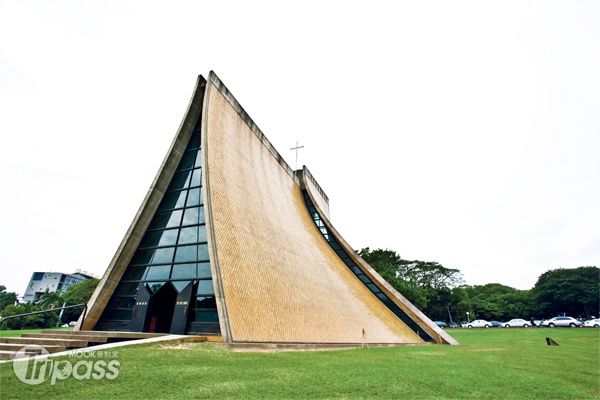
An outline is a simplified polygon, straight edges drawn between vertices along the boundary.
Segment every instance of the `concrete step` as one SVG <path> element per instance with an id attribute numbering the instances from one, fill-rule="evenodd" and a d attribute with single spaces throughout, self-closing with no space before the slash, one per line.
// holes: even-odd
<path id="1" fill-rule="evenodd" d="M 236 342 L 234 343 L 216 343 L 217 347 L 225 348 L 234 351 L 242 352 L 247 351 L 267 352 L 286 351 L 311 351 L 334 350 L 340 350 L 364 347 L 359 343 L 268 343 L 246 342 Z M 367 347 L 394 347 L 400 344 L 378 343 L 374 344 L 368 344 Z M 417 345 L 415 344 L 405 344 L 408 345 Z"/>
<path id="2" fill-rule="evenodd" d="M 13 351 L 17 351 L 28 344 L 14 343 L 0 343 L 0 350 Z M 63 346 L 51 345 L 53 346 L 44 346 L 48 352 L 53 352 L 64 351 L 66 348 Z M 32 349 L 28 349 L 28 352 L 36 352 L 41 353 L 41 348 L 36 349 L 34 348 Z"/>
<path id="3" fill-rule="evenodd" d="M 56 339 L 45 337 L 36 338 L 22 337 L 7 337 L 5 338 L 0 338 L 0 343 L 5 343 L 20 344 L 23 346 L 30 344 L 34 344 L 46 347 L 48 345 L 63 346 L 67 348 L 73 348 L 88 347 L 88 340 L 68 339 L 62 339 L 58 338 Z"/>
<path id="4" fill-rule="evenodd" d="M 71 331 L 63 331 L 59 333 L 62 334 L 74 336 L 86 335 L 103 336 L 112 339 L 127 339 L 125 340 L 141 339 L 164 336 L 169 334 L 163 333 L 133 332 L 115 331 L 77 331 L 73 330 Z M 51 334 L 56 333 L 56 330 L 42 330 L 41 334 Z"/>
<path id="5" fill-rule="evenodd" d="M 91 343 L 106 343 L 108 338 L 108 337 L 104 335 L 93 334 L 81 334 L 77 335 L 60 333 L 25 333 L 20 337 L 35 338 L 41 338 L 64 339 L 69 339 L 86 340 Z"/>
<path id="6" fill-rule="evenodd" d="M 18 343 L 0 343 L 0 359 L 11 359 L 26 345 Z M 54 353 L 63 351 L 67 350 L 65 346 L 50 345 L 46 345 L 42 347 L 44 348 L 48 353 Z M 31 355 L 38 355 L 42 353 L 42 348 L 29 348 L 26 350 L 26 354 Z"/>
<path id="7" fill-rule="evenodd" d="M 17 353 L 16 351 L 2 350 L 0 350 L 0 360 L 10 360 L 14 358 L 14 357 Z M 35 355 L 35 353 L 34 353 L 30 353 L 28 354 Z"/>

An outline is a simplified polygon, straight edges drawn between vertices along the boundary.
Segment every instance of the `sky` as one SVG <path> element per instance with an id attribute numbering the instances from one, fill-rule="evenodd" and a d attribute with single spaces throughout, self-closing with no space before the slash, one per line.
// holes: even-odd
<path id="1" fill-rule="evenodd" d="M 140 205 L 181 122 L 198 76 L 214 71 L 291 166 L 296 165 L 294 147 L 299 141 L 298 165 L 306 165 L 329 196 L 332 222 L 353 248 L 386 248 L 398 252 L 403 259 L 433 261 L 460 270 L 466 285 L 499 283 L 519 289 L 532 289 L 540 275 L 550 269 L 600 265 L 600 1 L 304 1 L 300 2 L 230 1 L 0 1 L 0 284 L 22 295 L 33 271 L 73 272 L 77 269 L 103 275 Z"/>

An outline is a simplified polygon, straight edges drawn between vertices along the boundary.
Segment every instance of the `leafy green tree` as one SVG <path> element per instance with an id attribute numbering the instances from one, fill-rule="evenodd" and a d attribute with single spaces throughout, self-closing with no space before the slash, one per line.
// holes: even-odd
<path id="1" fill-rule="evenodd" d="M 399 254 L 391 250 L 376 249 L 371 251 L 369 247 L 359 250 L 358 254 L 393 287 L 417 307 L 422 310 L 427 306 L 428 301 L 427 294 L 419 288 L 417 282 L 412 282 L 399 278 L 397 272 L 403 262 Z"/>
<path id="2" fill-rule="evenodd" d="M 60 307 L 64 304 L 64 300 L 62 296 L 62 291 L 55 291 L 51 292 L 47 287 L 44 294 L 40 297 L 36 303 L 42 309 L 51 309 L 56 307 Z"/>
<path id="3" fill-rule="evenodd" d="M 582 316 L 589 318 L 592 316 L 598 316 L 600 307 L 600 269 L 594 266 L 587 266 L 571 269 L 560 269 L 550 270 L 542 274 L 538 279 L 532 291 L 535 299 L 538 310 L 547 317 L 564 314 L 575 317 Z"/>
<path id="4" fill-rule="evenodd" d="M 2 329 L 42 328 L 47 328 L 54 327 L 58 321 L 58 311 L 54 312 L 39 314 L 16 318 L 8 320 L 2 324 Z M 3 312 L 3 317 L 33 312 L 42 310 L 37 304 L 27 303 L 7 306 Z"/>
<path id="5" fill-rule="evenodd" d="M 420 286 L 437 290 L 442 290 L 451 288 L 463 284 L 462 275 L 458 269 L 447 268 L 436 262 L 432 262 L 415 260 L 402 260 L 400 266 L 397 270 L 398 277 L 404 280 L 415 282 Z"/>
<path id="6" fill-rule="evenodd" d="M 446 320 L 452 316 L 452 307 L 457 299 L 452 297 L 452 288 L 461 284 L 463 280 L 459 270 L 447 268 L 436 262 L 431 262 L 415 260 L 405 260 L 397 253 L 391 250 L 363 248 L 357 253 L 377 271 L 385 280 L 405 297 L 432 319 Z"/>
<path id="7" fill-rule="evenodd" d="M 491 284 L 470 286 L 466 287 L 470 300 L 472 312 L 471 313 L 473 319 L 478 318 L 489 320 L 496 320 L 502 322 L 515 318 L 521 318 L 528 319 L 534 316 L 530 291 L 520 290 L 504 285 L 496 283 L 489 283 Z"/>
<path id="8" fill-rule="evenodd" d="M 17 301 L 18 297 L 17 293 L 13 292 L 8 292 L 6 291 L 6 287 L 4 285 L 0 285 L 0 312 L 2 312 L 6 306 L 10 305 L 14 305 Z"/>
<path id="9" fill-rule="evenodd" d="M 87 304 L 99 282 L 99 279 L 92 278 L 94 279 L 88 279 L 82 282 L 72 285 L 67 288 L 62 296 L 66 303 L 66 305 Z M 71 309 L 65 310 L 62 319 L 64 321 L 74 321 L 78 319 L 83 310 L 83 306 Z"/>
<path id="10" fill-rule="evenodd" d="M 449 322 L 458 322 L 466 320 L 466 312 L 472 313 L 471 303 L 468 292 L 466 291 L 465 287 L 461 285 L 462 286 L 455 287 L 451 289 L 450 294 L 446 299 L 445 304 L 447 315 Z"/>

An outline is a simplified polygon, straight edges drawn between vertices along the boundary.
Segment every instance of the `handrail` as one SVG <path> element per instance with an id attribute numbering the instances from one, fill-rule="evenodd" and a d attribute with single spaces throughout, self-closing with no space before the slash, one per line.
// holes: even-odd
<path id="1" fill-rule="evenodd" d="M 38 311 L 27 313 L 8 316 L 0 319 L 0 328 L 4 321 L 15 318 L 27 316 L 32 315 L 41 314 L 49 312 L 57 311 L 74 308 L 84 306 L 84 311 L 83 309 L 82 316 L 83 316 L 82 321 L 85 319 L 85 315 L 87 311 L 87 304 L 83 303 L 85 304 L 72 305 L 58 308 L 54 308 L 46 310 Z"/>

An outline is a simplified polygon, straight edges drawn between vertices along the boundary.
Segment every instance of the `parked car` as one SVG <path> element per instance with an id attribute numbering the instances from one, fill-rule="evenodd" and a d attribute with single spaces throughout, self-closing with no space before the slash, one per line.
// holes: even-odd
<path id="1" fill-rule="evenodd" d="M 583 325 L 582 323 L 571 317 L 555 317 L 548 320 L 545 320 L 541 326 L 554 328 L 555 327 L 582 327 Z"/>
<path id="2" fill-rule="evenodd" d="M 527 328 L 531 326 L 531 322 L 523 319 L 513 319 L 509 321 L 502 324 L 502 326 L 506 328 L 515 327 L 522 327 Z"/>
<path id="3" fill-rule="evenodd" d="M 71 321 L 70 323 L 69 321 L 69 326 L 75 326 L 77 323 L 77 321 Z"/>
<path id="4" fill-rule="evenodd" d="M 442 321 L 434 321 L 434 322 L 438 327 L 443 328 L 447 327 L 447 324 Z"/>
<path id="5" fill-rule="evenodd" d="M 449 324 L 449 328 L 457 328 L 458 326 L 458 324 L 454 322 L 452 322 Z"/>
<path id="6" fill-rule="evenodd" d="M 600 319 L 597 318 L 595 319 L 588 320 L 584 322 L 584 327 L 592 327 L 599 328 L 600 326 Z"/>
<path id="7" fill-rule="evenodd" d="M 481 319 L 479 319 L 477 320 L 471 321 L 471 322 L 467 324 L 467 328 L 489 328 L 492 326 L 491 322 Z"/>
<path id="8" fill-rule="evenodd" d="M 491 327 L 502 327 L 502 324 L 498 321 L 490 321 L 491 325 Z"/>
<path id="9" fill-rule="evenodd" d="M 467 328 L 468 322 L 466 321 L 461 321 L 460 326 L 461 324 L 461 328 Z"/>

